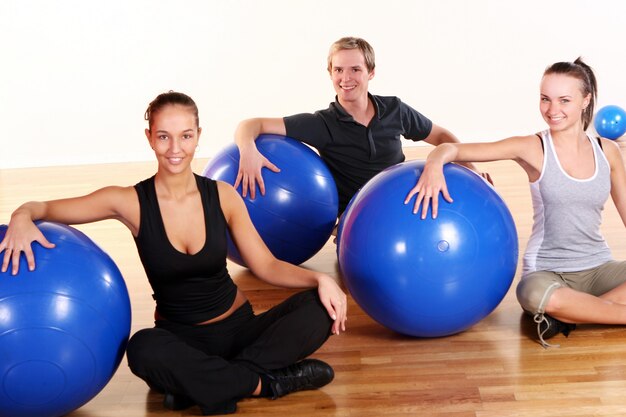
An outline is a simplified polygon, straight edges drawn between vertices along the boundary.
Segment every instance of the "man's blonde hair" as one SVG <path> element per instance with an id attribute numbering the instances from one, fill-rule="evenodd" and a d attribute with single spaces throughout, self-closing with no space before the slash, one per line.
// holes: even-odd
<path id="1" fill-rule="evenodd" d="M 327 69 L 330 73 L 332 70 L 332 56 L 337 52 L 343 50 L 359 49 L 363 54 L 368 72 L 372 72 L 375 67 L 375 56 L 373 48 L 368 42 L 361 38 L 355 37 L 343 37 L 332 44 L 329 51 L 327 62 Z"/>

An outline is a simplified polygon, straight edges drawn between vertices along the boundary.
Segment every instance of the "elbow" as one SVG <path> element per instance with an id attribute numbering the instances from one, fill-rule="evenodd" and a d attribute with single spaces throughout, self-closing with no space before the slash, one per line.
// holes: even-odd
<path id="1" fill-rule="evenodd" d="M 263 281 L 270 283 L 272 283 L 275 273 L 275 272 L 279 270 L 281 261 L 274 257 L 273 257 L 270 252 L 269 256 L 265 256 L 261 259 L 260 257 L 256 256 L 251 259 L 244 259 L 250 270 L 254 275 Z"/>
<path id="2" fill-rule="evenodd" d="M 456 161 L 458 154 L 458 148 L 456 144 L 450 143 L 442 143 L 433 150 L 429 156 L 428 160 L 435 160 L 439 161 L 442 165 L 447 163 Z"/>
<path id="3" fill-rule="evenodd" d="M 255 138 L 259 135 L 261 123 L 260 124 L 260 119 L 256 118 L 246 119 L 239 122 L 235 131 L 235 143 L 239 146 L 249 144 L 254 142 Z"/>

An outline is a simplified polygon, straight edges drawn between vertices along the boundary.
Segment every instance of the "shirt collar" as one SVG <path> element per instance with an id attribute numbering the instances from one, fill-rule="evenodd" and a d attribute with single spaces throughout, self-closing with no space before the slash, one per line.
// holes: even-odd
<path id="1" fill-rule="evenodd" d="M 338 120 L 346 122 L 347 121 L 354 121 L 353 117 L 342 107 L 338 100 L 337 96 L 335 96 L 335 101 L 331 105 L 336 113 Z M 375 116 L 379 121 L 387 108 L 384 103 L 378 100 L 378 98 L 368 92 L 368 97 L 373 104 L 375 109 Z"/>

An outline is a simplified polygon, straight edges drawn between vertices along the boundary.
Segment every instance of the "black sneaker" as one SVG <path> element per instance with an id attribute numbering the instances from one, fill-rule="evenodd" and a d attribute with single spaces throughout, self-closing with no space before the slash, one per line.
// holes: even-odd
<path id="1" fill-rule="evenodd" d="M 184 410 L 191 407 L 195 404 L 193 400 L 188 397 L 184 395 L 179 395 L 168 393 L 166 393 L 163 400 L 163 406 L 167 409 L 176 411 L 177 410 Z"/>
<path id="2" fill-rule="evenodd" d="M 544 341 L 561 333 L 567 337 L 569 336 L 570 332 L 576 329 L 576 324 L 565 323 L 552 317 L 547 314 L 543 314 L 540 318 L 536 317 L 535 320 L 537 323 L 537 329 L 540 341 L 545 346 L 551 346 Z"/>
<path id="3" fill-rule="evenodd" d="M 334 372 L 331 366 L 322 361 L 314 359 L 306 359 L 286 367 L 270 371 L 268 376 L 271 381 L 270 385 L 273 393 L 272 400 L 296 391 L 317 389 L 326 385 L 332 381 L 334 377 Z"/>

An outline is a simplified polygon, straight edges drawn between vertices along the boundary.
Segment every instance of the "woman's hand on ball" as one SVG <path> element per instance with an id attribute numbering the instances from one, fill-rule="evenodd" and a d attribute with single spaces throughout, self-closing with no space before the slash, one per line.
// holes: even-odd
<path id="1" fill-rule="evenodd" d="M 451 203 L 453 200 L 449 194 L 443 171 L 443 167 L 430 165 L 427 162 L 415 186 L 409 192 L 403 204 L 408 204 L 414 195 L 416 198 L 413 209 L 413 213 L 418 214 L 421 205 L 422 207 L 421 219 L 425 219 L 430 205 L 432 212 L 432 218 L 435 219 L 438 213 L 438 197 L 440 193 L 446 201 Z"/>
<path id="2" fill-rule="evenodd" d="M 11 274 L 16 276 L 19 271 L 19 266 L 20 256 L 23 251 L 27 261 L 28 269 L 32 272 L 35 268 L 35 260 L 31 245 L 34 240 L 46 248 L 53 248 L 56 246 L 47 240 L 36 225 L 29 219 L 14 215 L 11 220 L 4 238 L 0 244 L 0 253 L 4 251 L 4 255 L 1 268 L 1 272 L 7 272 L 10 261 L 12 265 Z"/>

